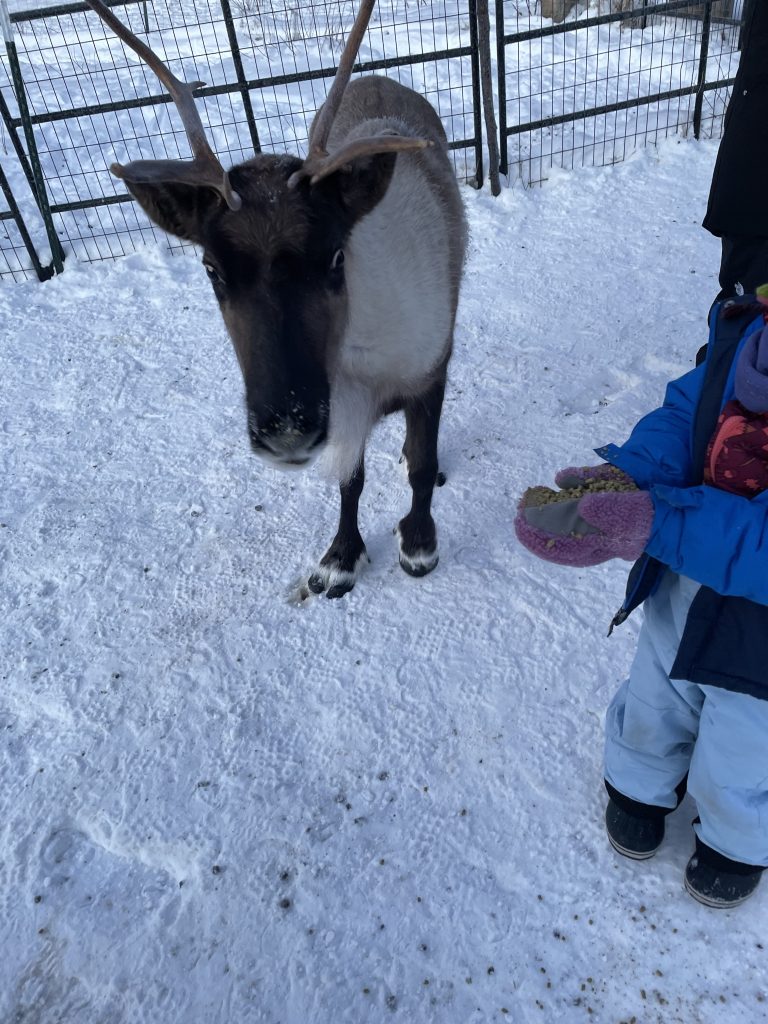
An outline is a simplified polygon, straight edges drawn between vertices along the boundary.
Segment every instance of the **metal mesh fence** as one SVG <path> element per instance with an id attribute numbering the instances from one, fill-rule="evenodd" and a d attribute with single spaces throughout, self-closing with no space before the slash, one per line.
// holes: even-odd
<path id="1" fill-rule="evenodd" d="M 14 14 L 16 53 L 55 228 L 65 247 L 84 260 L 121 256 L 144 242 L 161 237 L 107 169 L 112 161 L 189 156 L 188 141 L 174 107 L 152 73 L 82 3 Z M 359 5 L 351 0 L 297 4 L 281 0 L 203 0 L 194 4 L 176 0 L 119 0 L 119 17 L 181 77 L 206 82 L 196 95 L 212 146 L 226 167 L 248 158 L 256 150 L 305 153 L 309 124 L 324 98 Z M 473 0 L 405 1 L 378 4 L 359 52 L 357 72 L 381 71 L 422 92 L 438 110 L 446 127 L 458 176 L 472 181 L 479 172 L 482 152 L 478 100 Z M 0 89 L 12 97 L 7 67 L 0 71 Z M 11 110 L 16 124 L 22 123 L 18 107 Z"/>
<path id="2" fill-rule="evenodd" d="M 540 5 L 520 0 L 497 0 L 497 40 L 502 170 L 527 186 L 543 181 L 552 167 L 571 168 L 577 165 L 606 165 L 622 160 L 637 147 L 674 134 L 719 137 L 730 83 L 738 64 L 740 13 L 733 4 L 676 2 L 655 3 L 627 0 L 606 0 L 576 7 L 567 0 L 544 0 Z M 559 18 L 572 8 L 566 22 L 542 18 L 542 9 Z"/>
<path id="3" fill-rule="evenodd" d="M 501 167 L 511 183 L 535 184 L 546 179 L 553 167 L 616 163 L 640 145 L 674 134 L 718 137 L 730 87 L 736 70 L 743 0 L 668 0 L 496 0 L 497 98 Z M 30 0 L 14 0 L 21 7 L 11 17 L 15 39 L 0 67 L 0 158 L 12 189 L 24 188 L 37 198 L 56 270 L 64 252 L 84 260 L 118 257 L 156 238 L 183 249 L 156 230 L 108 169 L 109 164 L 145 158 L 186 158 L 190 148 L 175 107 L 148 68 L 81 2 L 29 9 Z M 306 153 L 309 123 L 324 99 L 358 6 L 356 0 L 110 0 L 120 16 L 180 77 L 207 83 L 195 95 L 212 144 L 225 166 L 247 159 L 256 150 Z M 482 180 L 483 157 L 478 39 L 493 30 L 478 23 L 476 0 L 379 0 L 361 46 L 355 73 L 384 73 L 419 91 L 435 106 L 446 127 L 458 178 L 476 184 Z M 20 248 L 16 236 L 21 219 L 0 208 L 0 278 L 39 271 L 27 245 Z M 14 160 L 23 144 L 31 159 Z"/>

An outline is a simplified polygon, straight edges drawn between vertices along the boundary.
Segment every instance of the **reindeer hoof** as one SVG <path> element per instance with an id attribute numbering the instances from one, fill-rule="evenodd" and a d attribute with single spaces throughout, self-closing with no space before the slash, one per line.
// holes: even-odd
<path id="1" fill-rule="evenodd" d="M 329 599 L 337 599 L 342 597 L 351 591 L 354 587 L 354 582 L 343 584 L 336 584 L 328 589 L 326 596 Z"/>
<path id="2" fill-rule="evenodd" d="M 406 556 L 402 551 L 400 554 L 399 563 L 405 572 L 414 577 L 422 577 L 428 574 L 437 566 L 439 559 L 437 551 L 430 553 L 418 553 L 414 556 Z"/>
<path id="3" fill-rule="evenodd" d="M 306 582 L 306 589 L 314 595 L 325 594 L 326 598 L 335 599 L 342 597 L 353 589 L 362 568 L 369 561 L 365 547 L 352 563 L 349 559 L 342 560 L 335 556 L 323 556 L 329 560 L 320 562 L 318 567 L 309 577 Z M 352 568 L 343 568 L 346 562 Z"/>
<path id="4" fill-rule="evenodd" d="M 322 594 L 326 588 L 326 582 L 322 576 L 318 573 L 314 573 L 308 578 L 307 585 L 310 591 L 315 594 Z"/>
<path id="5" fill-rule="evenodd" d="M 439 559 L 433 524 L 431 529 L 426 536 L 417 536 L 409 541 L 404 536 L 403 524 L 407 522 L 407 518 L 399 524 L 395 531 L 399 542 L 399 562 L 404 571 L 413 577 L 422 577 L 431 572 L 437 565 Z M 410 532 L 406 527 L 406 535 Z"/>

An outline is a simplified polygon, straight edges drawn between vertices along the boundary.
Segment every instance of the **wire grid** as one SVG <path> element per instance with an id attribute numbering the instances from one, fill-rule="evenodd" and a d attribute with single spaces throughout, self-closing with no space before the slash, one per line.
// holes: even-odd
<path id="1" fill-rule="evenodd" d="M 16 281 L 23 281 L 35 276 L 35 272 L 28 252 L 24 244 L 14 216 L 8 208 L 8 204 L 3 201 L 2 193 L 0 190 L 0 278 Z"/>
<path id="2" fill-rule="evenodd" d="M 737 12 L 738 16 L 731 19 L 714 19 L 711 27 L 706 74 L 706 81 L 710 83 L 727 81 L 734 78 L 737 70 L 740 56 L 739 45 L 744 7 L 742 5 Z M 731 86 L 707 89 L 703 95 L 700 136 L 704 138 L 719 138 L 723 133 L 724 118 L 730 96 Z"/>
<path id="3" fill-rule="evenodd" d="M 34 11 L 16 15 L 16 44 L 38 151 L 58 235 L 80 260 L 120 257 L 151 240 L 166 240 L 108 171 L 109 163 L 154 158 L 189 158 L 189 145 L 178 115 L 152 72 L 91 11 L 47 12 L 44 18 Z M 357 0 L 334 0 L 298 6 L 287 0 L 236 0 L 232 6 L 233 28 L 242 64 L 238 69 L 221 3 L 211 0 L 159 0 L 150 4 L 129 0 L 116 14 L 166 62 L 178 77 L 207 83 L 197 102 L 212 145 L 226 167 L 250 157 L 257 145 L 268 151 L 305 152 L 309 125 L 324 97 L 358 7 Z M 456 147 L 453 158 L 460 178 L 474 175 L 474 105 L 471 55 L 421 60 L 424 54 L 442 54 L 470 44 L 466 0 L 402 0 L 377 7 L 357 59 L 420 90 L 442 114 L 448 136 Z M 16 106 L 6 68 L 0 65 L 0 85 L 11 106 Z M 250 126 L 243 93 L 252 101 L 253 120 Z M 171 249 L 190 248 L 172 239 Z"/>
<path id="4" fill-rule="evenodd" d="M 565 32 L 507 44 L 505 48 L 505 77 L 509 175 L 527 186 L 545 181 L 551 168 L 616 164 L 637 148 L 671 135 L 691 133 L 702 43 L 702 18 L 693 11 L 686 16 L 639 16 L 584 28 L 579 23 L 587 18 L 602 15 L 611 5 L 607 2 L 581 7 Z M 726 81 L 734 76 L 738 63 L 738 23 L 721 21 L 711 23 L 706 82 Z M 531 10 L 537 5 L 521 0 L 505 0 L 502 30 L 507 36 L 552 26 Z M 704 93 L 701 135 L 719 138 L 729 90 L 725 87 Z M 585 117 L 584 113 L 598 107 L 626 103 L 626 108 Z M 652 96 L 677 90 L 690 92 L 654 102 L 646 102 Z"/>
<path id="5" fill-rule="evenodd" d="M 471 47 L 467 0 L 392 0 L 376 4 L 357 59 L 364 68 L 382 71 L 425 96 L 439 112 L 451 143 L 466 149 L 474 144 L 474 117 L 477 101 L 473 91 L 471 55 L 449 57 L 450 52 Z M 245 78 L 250 81 L 263 77 L 265 67 L 279 80 L 307 76 L 336 67 L 357 9 L 357 0 L 338 0 L 334 3 L 317 2 L 297 7 L 283 0 L 235 0 L 232 11 L 239 15 L 236 25 Z M 275 84 L 262 89 L 256 100 L 258 133 L 263 148 L 299 153 L 306 152 L 308 129 L 315 112 L 324 100 L 330 78 L 309 78 L 298 83 Z M 470 178 L 466 163 L 456 152 L 455 159 L 458 177 Z M 436 54 L 436 59 L 424 61 L 423 56 Z"/>
<path id="6" fill-rule="evenodd" d="M 14 200 L 14 194 L 2 163 L 2 157 L 7 151 L 9 145 L 6 136 L 4 123 L 0 119 L 0 279 L 7 278 L 17 281 L 26 279 L 34 270 L 31 259 L 23 240 L 17 218 L 22 217 L 17 205 L 13 210 L 11 205 Z"/>

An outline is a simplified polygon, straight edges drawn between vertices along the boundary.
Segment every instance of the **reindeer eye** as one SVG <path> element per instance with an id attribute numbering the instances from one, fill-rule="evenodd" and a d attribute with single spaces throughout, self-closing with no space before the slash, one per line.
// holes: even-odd
<path id="1" fill-rule="evenodd" d="M 330 271 L 339 271 L 343 269 L 345 258 L 344 253 L 342 249 L 335 251 L 331 264 Z"/>
<path id="2" fill-rule="evenodd" d="M 204 262 L 203 264 L 209 279 L 214 285 L 219 285 L 223 284 L 223 280 L 220 274 L 212 264 L 208 262 Z"/>

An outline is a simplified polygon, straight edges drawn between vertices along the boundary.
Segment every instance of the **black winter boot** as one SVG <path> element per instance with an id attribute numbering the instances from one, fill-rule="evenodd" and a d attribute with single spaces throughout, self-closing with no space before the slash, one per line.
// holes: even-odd
<path id="1" fill-rule="evenodd" d="M 622 855 L 635 860 L 644 860 L 653 856 L 663 841 L 665 830 L 665 817 L 675 808 L 666 808 L 645 804 L 630 798 L 618 791 L 606 779 L 605 783 L 610 799 L 606 809 L 605 822 L 609 840 L 614 849 Z M 686 792 L 687 775 L 679 784 L 676 790 L 678 805 Z"/>
<path id="2" fill-rule="evenodd" d="M 685 871 L 684 882 L 687 892 L 700 903 L 712 908 L 726 909 L 738 906 L 751 896 L 758 886 L 764 868 L 731 860 L 706 845 L 696 836 L 696 851 L 689 861 Z"/>
<path id="3" fill-rule="evenodd" d="M 665 834 L 665 822 L 663 816 L 646 817 L 634 815 L 623 809 L 611 799 L 607 805 L 605 820 L 609 841 L 615 850 L 622 855 L 635 860 L 644 860 L 653 856 L 661 844 Z"/>

